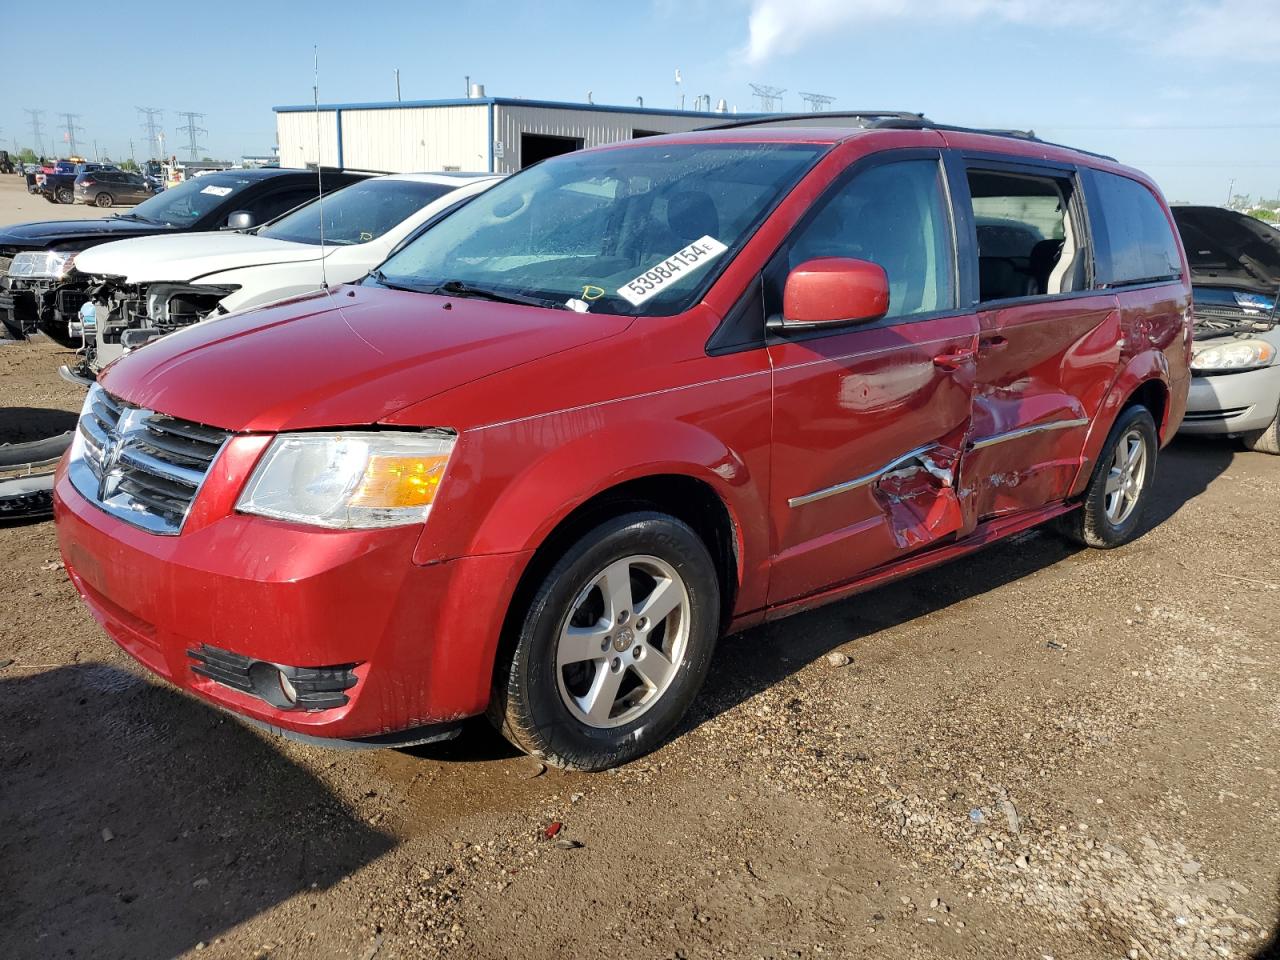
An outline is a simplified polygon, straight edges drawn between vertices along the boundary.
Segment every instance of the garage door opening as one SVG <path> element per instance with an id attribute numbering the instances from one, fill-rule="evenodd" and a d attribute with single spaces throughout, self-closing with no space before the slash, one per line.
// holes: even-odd
<path id="1" fill-rule="evenodd" d="M 520 155 L 522 169 L 545 159 L 582 149 L 585 141 L 581 138 L 541 135 L 522 133 L 520 143 L 521 151 Z"/>

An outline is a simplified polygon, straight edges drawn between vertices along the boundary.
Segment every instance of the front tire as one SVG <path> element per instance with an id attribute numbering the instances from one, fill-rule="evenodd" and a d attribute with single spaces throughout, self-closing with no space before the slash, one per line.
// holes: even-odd
<path id="1" fill-rule="evenodd" d="M 504 736 L 519 749 L 559 767 L 591 771 L 605 769 L 643 756 L 661 744 L 684 715 L 705 679 L 720 627 L 720 591 L 715 566 L 705 544 L 687 525 L 666 514 L 638 511 L 605 522 L 580 539 L 551 567 L 524 610 L 511 662 L 497 676 L 489 714 Z"/>
<path id="2" fill-rule="evenodd" d="M 1257 431 L 1253 431 L 1243 434 L 1241 438 L 1247 448 L 1254 451 L 1276 455 L 1280 455 L 1280 411 L 1267 428 Z"/>
<path id="3" fill-rule="evenodd" d="M 1070 538 L 1083 545 L 1100 549 L 1110 549 L 1130 542 L 1138 534 L 1153 482 L 1159 444 L 1154 419 L 1145 406 L 1133 405 L 1122 411 L 1104 445 L 1085 493 L 1081 508 L 1062 518 L 1060 529 Z"/>
<path id="4" fill-rule="evenodd" d="M 104 192 L 96 195 L 94 203 L 97 207 L 104 208 L 112 206 L 113 202 L 113 199 L 110 194 Z"/>

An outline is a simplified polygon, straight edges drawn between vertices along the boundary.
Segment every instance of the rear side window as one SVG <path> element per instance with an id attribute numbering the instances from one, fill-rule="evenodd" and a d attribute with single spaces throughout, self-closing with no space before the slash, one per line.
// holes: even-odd
<path id="1" fill-rule="evenodd" d="M 845 257 L 875 262 L 885 270 L 891 291 L 887 317 L 902 317 L 952 309 L 956 302 L 951 224 L 939 163 L 933 159 L 891 161 L 860 173 L 819 202 L 816 213 L 796 230 L 788 252 L 789 270 L 810 259 L 825 257 Z"/>
<path id="2" fill-rule="evenodd" d="M 1093 182 L 1098 207 L 1095 230 L 1104 234 L 1097 253 L 1097 281 L 1109 287 L 1181 278 L 1182 273 L 1178 242 L 1159 201 L 1143 184 L 1124 177 L 1093 170 Z"/>

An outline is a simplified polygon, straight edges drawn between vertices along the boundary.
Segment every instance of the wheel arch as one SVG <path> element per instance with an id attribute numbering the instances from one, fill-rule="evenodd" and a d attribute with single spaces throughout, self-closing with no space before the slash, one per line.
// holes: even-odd
<path id="1" fill-rule="evenodd" d="M 1098 457 L 1116 421 L 1124 410 L 1136 404 L 1144 405 L 1149 409 L 1155 422 L 1161 447 L 1172 438 L 1169 419 L 1172 406 L 1169 368 L 1167 358 L 1159 351 L 1148 351 L 1131 359 L 1115 380 L 1094 417 L 1085 441 L 1079 470 L 1071 487 L 1070 497 L 1074 498 L 1084 492 Z"/>

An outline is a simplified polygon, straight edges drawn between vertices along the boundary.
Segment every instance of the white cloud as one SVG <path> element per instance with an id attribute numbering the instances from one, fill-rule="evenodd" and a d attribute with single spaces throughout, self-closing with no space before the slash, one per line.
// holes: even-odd
<path id="1" fill-rule="evenodd" d="M 752 66 L 777 57 L 796 53 L 813 40 L 863 25 L 894 20 L 914 20 L 927 25 L 943 22 L 996 22 L 1038 27 L 1063 28 L 1092 33 L 1107 29 L 1122 29 L 1137 42 L 1181 56 L 1232 57 L 1260 62 L 1280 60 L 1280 0 L 1062 0 L 752 0 L 748 21 L 749 39 L 743 54 Z"/>
<path id="2" fill-rule="evenodd" d="M 1256 62 L 1280 62 L 1280 3 L 1275 0 L 1217 0 L 1217 2 L 1195 2 L 1187 4 L 1181 15 L 1171 20 L 1171 28 L 1164 38 L 1163 46 L 1171 54 L 1200 57 L 1230 57 L 1237 60 Z"/>
<path id="3" fill-rule="evenodd" d="M 1060 0 L 754 0 L 749 17 L 749 39 L 745 54 L 750 64 L 759 64 L 775 56 L 795 53 L 811 40 L 836 31 L 868 23 L 899 19 L 918 19 L 927 24 L 941 20 L 962 21 L 989 19 L 1014 23 L 1054 25 L 1086 22 L 1091 18 L 1109 17 L 1116 3 L 1105 4 L 1099 0 L 1077 0 L 1073 3 L 1064 3 Z"/>

